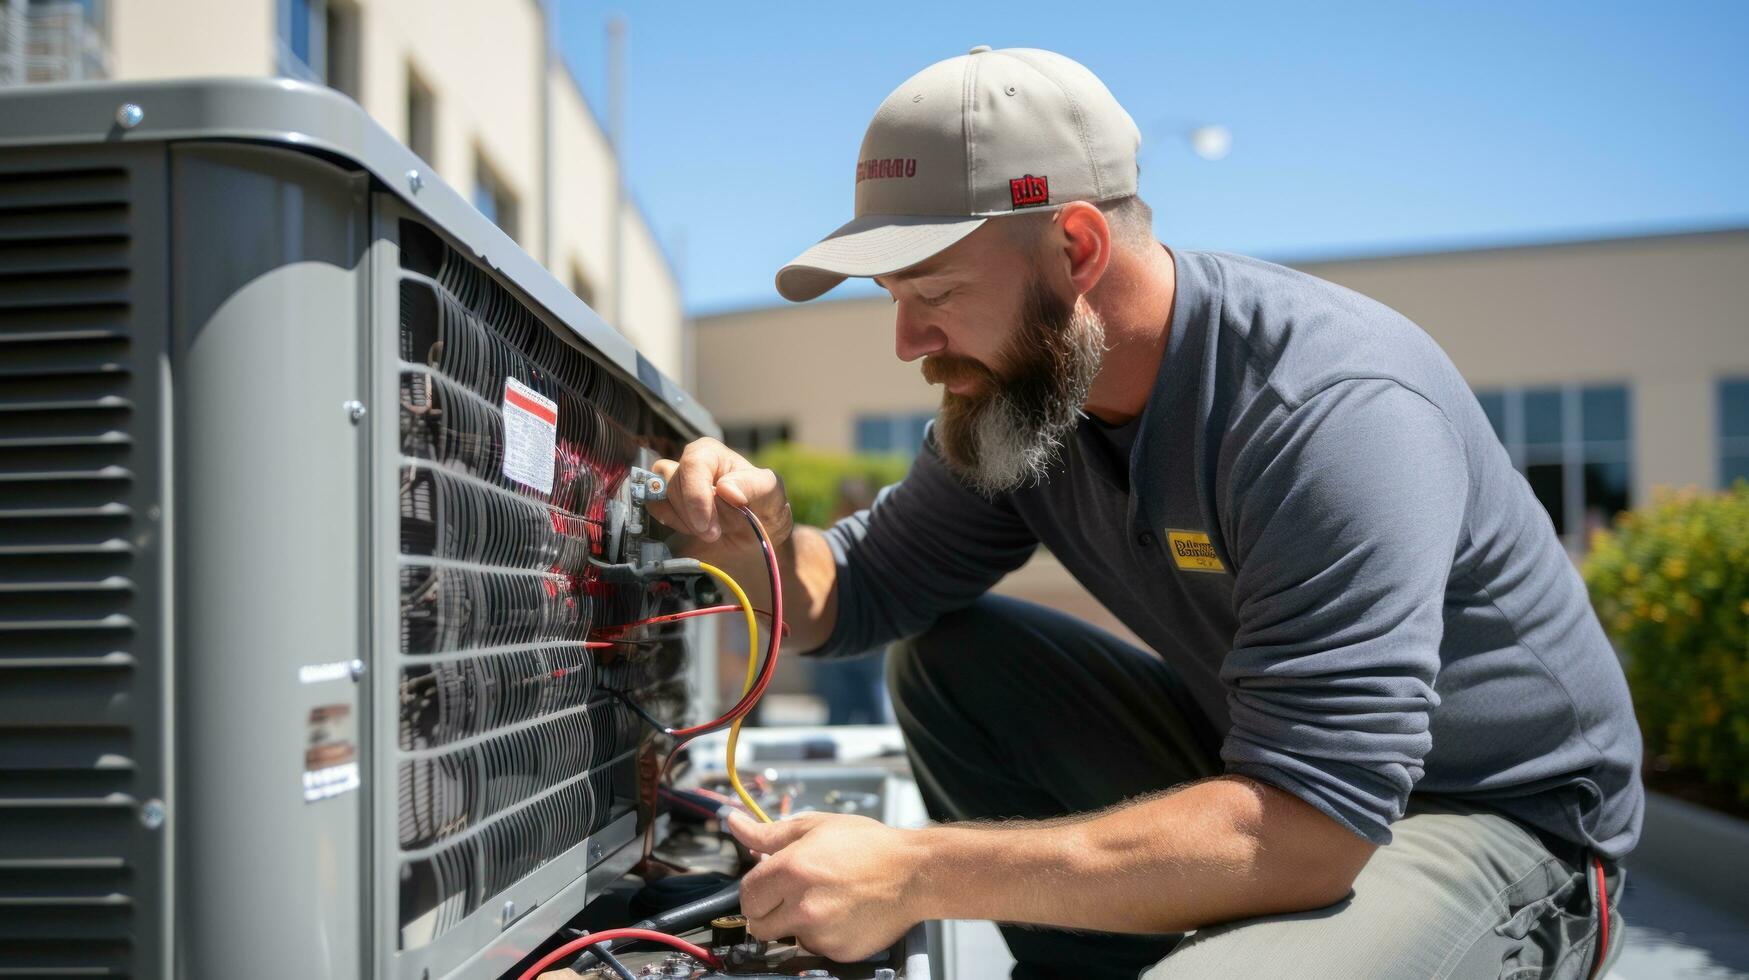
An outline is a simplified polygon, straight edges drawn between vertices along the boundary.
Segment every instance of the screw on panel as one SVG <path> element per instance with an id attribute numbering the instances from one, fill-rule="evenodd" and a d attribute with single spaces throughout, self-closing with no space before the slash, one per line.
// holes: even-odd
<path id="1" fill-rule="evenodd" d="M 422 188 L 422 176 L 419 170 L 415 169 L 409 169 L 406 173 L 406 177 L 410 190 L 414 193 L 418 193 Z"/>
<path id="2" fill-rule="evenodd" d="M 365 672 L 366 668 L 365 662 L 360 659 L 354 659 L 348 665 L 351 678 L 355 681 L 360 680 Z"/>
<path id="3" fill-rule="evenodd" d="M 593 841 L 588 848 L 588 855 L 590 864 L 592 865 L 601 861 L 605 855 L 605 849 L 603 845 Z"/>
<path id="4" fill-rule="evenodd" d="M 118 126 L 124 129 L 132 129 L 138 126 L 143 120 L 143 108 L 136 104 L 130 103 L 125 103 L 116 110 L 115 120 Z"/>
<path id="5" fill-rule="evenodd" d="M 166 817 L 166 810 L 162 800 L 152 799 L 145 802 L 142 806 L 139 814 L 139 818 L 143 826 L 149 830 L 157 830 L 164 824 Z"/>
<path id="6" fill-rule="evenodd" d="M 342 405 L 347 412 L 350 420 L 355 424 L 361 422 L 367 413 L 366 407 L 362 402 L 355 400 L 349 400 Z"/>

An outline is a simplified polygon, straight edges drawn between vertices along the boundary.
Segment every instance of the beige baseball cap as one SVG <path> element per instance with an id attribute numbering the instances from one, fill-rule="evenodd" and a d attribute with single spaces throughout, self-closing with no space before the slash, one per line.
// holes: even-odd
<path id="1" fill-rule="evenodd" d="M 856 166 L 854 218 L 779 270 L 775 282 L 782 297 L 799 302 L 818 297 L 848 278 L 887 275 L 916 265 L 966 237 L 992 217 L 1051 207 L 1071 201 L 1106 201 L 1137 193 L 1139 129 L 1101 81 L 1083 65 L 1051 51 L 1025 48 L 993 49 L 980 45 L 968 54 L 939 62 L 910 77 L 883 101 L 866 132 Z"/>

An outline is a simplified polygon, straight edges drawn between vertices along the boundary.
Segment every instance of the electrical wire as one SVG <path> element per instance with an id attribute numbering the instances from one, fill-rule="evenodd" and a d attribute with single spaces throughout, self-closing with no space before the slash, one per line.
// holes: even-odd
<path id="1" fill-rule="evenodd" d="M 1597 951 L 1588 975 L 1588 980 L 1594 980 L 1599 974 L 1608 956 L 1610 939 L 1609 924 L 1610 913 L 1605 869 L 1597 856 L 1591 855 L 1591 867 L 1588 871 L 1594 872 L 1597 896 L 1595 902 L 1599 920 Z"/>
<path id="2" fill-rule="evenodd" d="M 610 952 L 605 944 L 597 943 L 586 948 L 600 960 L 622 980 L 635 980 L 634 976 L 624 964 Z"/>
<path id="3" fill-rule="evenodd" d="M 771 681 L 781 645 L 781 629 L 769 630 L 767 651 L 751 685 L 745 689 L 742 698 L 724 715 L 702 724 L 680 728 L 659 727 L 660 731 L 677 739 L 658 772 L 651 798 L 652 816 L 645 830 L 643 857 L 648 862 L 653 855 L 655 823 L 653 815 L 659 799 L 659 791 L 680 751 L 695 737 L 733 724 L 751 711 Z M 774 549 L 762 523 L 750 508 L 738 504 L 737 509 L 752 529 L 765 560 L 772 603 L 771 617 L 775 625 L 784 622 L 781 572 Z M 621 699 L 653 724 L 660 724 L 621 694 Z M 747 803 L 757 809 L 757 804 L 740 788 L 737 775 L 732 781 Z M 730 773 L 736 773 L 732 748 L 728 760 Z M 757 649 L 755 623 L 749 651 Z M 736 584 L 732 589 L 745 602 L 745 595 Z M 768 816 L 759 811 L 765 822 L 771 822 Z"/>
<path id="4" fill-rule="evenodd" d="M 748 630 L 748 663 L 743 695 L 752 690 L 757 676 L 759 661 L 758 626 L 751 602 L 744 591 L 732 577 L 715 566 L 700 561 L 700 567 L 715 578 L 733 593 L 744 608 Z M 771 819 L 742 785 L 734 767 L 735 750 L 742 719 L 738 717 L 732 724 L 726 750 L 731 784 L 737 795 L 760 823 L 772 823 Z"/>
<path id="5" fill-rule="evenodd" d="M 740 881 L 731 881 L 717 891 L 670 908 L 631 924 L 631 929 L 643 929 L 671 935 L 683 933 L 703 926 L 713 919 L 740 911 Z M 571 970 L 581 972 L 590 968 L 594 959 L 593 952 L 585 951 L 569 964 Z M 598 945 L 610 951 L 618 947 L 616 941 L 605 940 Z"/>
<path id="6" fill-rule="evenodd" d="M 519 980 L 534 980 L 547 968 L 579 951 L 608 940 L 625 939 L 634 939 L 661 943 L 674 948 L 716 969 L 721 969 L 723 964 L 716 956 L 707 950 L 677 937 L 648 929 L 632 928 L 618 928 L 591 933 L 567 942 L 544 956 L 519 975 Z"/>
<path id="7" fill-rule="evenodd" d="M 739 735 L 746 717 L 745 712 L 731 724 L 726 747 L 726 765 L 731 786 L 761 823 L 774 822 L 743 787 L 736 762 L 736 757 Z M 764 551 L 771 559 L 768 571 L 770 575 L 774 610 L 777 621 L 781 623 L 781 582 L 775 560 L 762 526 L 750 509 L 742 507 L 741 511 L 753 527 Z M 750 647 L 748 670 L 743 697 L 752 693 L 756 678 L 753 651 Z M 778 637 L 774 633 L 768 661 L 775 662 L 780 644 Z M 752 705 L 748 704 L 749 713 Z"/>
<path id="8" fill-rule="evenodd" d="M 742 608 L 737 604 L 725 604 L 660 615 L 622 624 L 603 625 L 597 632 L 605 637 L 611 637 L 634 628 L 671 622 L 712 615 L 739 612 Z M 754 606 L 754 612 L 770 620 L 772 614 L 767 610 Z M 785 636 L 789 632 L 787 624 L 782 624 L 780 628 Z"/>
<path id="9" fill-rule="evenodd" d="M 780 641 L 777 631 L 773 631 L 769 639 L 767 656 L 759 671 L 759 677 L 752 689 L 745 692 L 741 700 L 725 714 L 714 720 L 697 725 L 673 730 L 668 733 L 678 737 L 690 737 L 721 729 L 748 712 L 763 694 L 771 679 L 777 658 Z M 773 601 L 773 618 L 775 622 L 783 622 L 782 584 L 776 557 L 762 524 L 749 508 L 742 506 L 737 508 L 753 528 L 766 560 Z"/>
<path id="10" fill-rule="evenodd" d="M 661 795 L 671 803 L 688 810 L 701 817 L 708 818 L 716 817 L 722 806 L 731 801 L 711 799 L 701 802 L 677 790 L 669 789 L 661 789 Z"/>

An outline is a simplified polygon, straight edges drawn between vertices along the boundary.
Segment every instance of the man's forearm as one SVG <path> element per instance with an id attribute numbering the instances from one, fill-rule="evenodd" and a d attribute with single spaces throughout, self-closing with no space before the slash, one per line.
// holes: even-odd
<path id="1" fill-rule="evenodd" d="M 1374 848 L 1291 794 L 1239 777 L 1222 777 L 1084 817 L 1057 821 L 939 826 L 917 831 L 922 860 L 915 890 L 921 917 L 985 919 L 1114 932 L 1175 932 L 1250 916 L 1298 911 L 1328 905 L 1343 897 Z"/>
<path id="2" fill-rule="evenodd" d="M 817 648 L 829 638 L 836 623 L 837 602 L 836 585 L 837 566 L 823 532 L 810 526 L 797 526 L 791 536 L 778 550 L 785 600 L 785 618 L 791 631 L 785 647 L 792 650 L 807 651 Z"/>

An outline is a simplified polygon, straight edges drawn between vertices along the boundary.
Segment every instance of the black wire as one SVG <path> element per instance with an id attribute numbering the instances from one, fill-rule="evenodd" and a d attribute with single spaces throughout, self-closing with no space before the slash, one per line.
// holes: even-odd
<path id="1" fill-rule="evenodd" d="M 632 699 L 626 692 L 602 684 L 602 689 L 616 697 L 659 733 L 665 735 L 671 735 L 673 730 Z"/>
<path id="2" fill-rule="evenodd" d="M 604 943 L 595 943 L 585 948 L 605 964 L 622 980 L 636 980 L 628 968 L 609 951 Z"/>
<path id="3" fill-rule="evenodd" d="M 740 911 L 740 881 L 732 881 L 716 892 L 633 923 L 631 927 L 675 935 L 703 926 L 715 918 Z M 604 947 L 611 949 L 643 940 L 628 939 L 624 940 L 608 940 L 586 947 L 569 965 L 570 969 L 580 972 L 589 968 L 592 954 L 599 956 Z"/>

